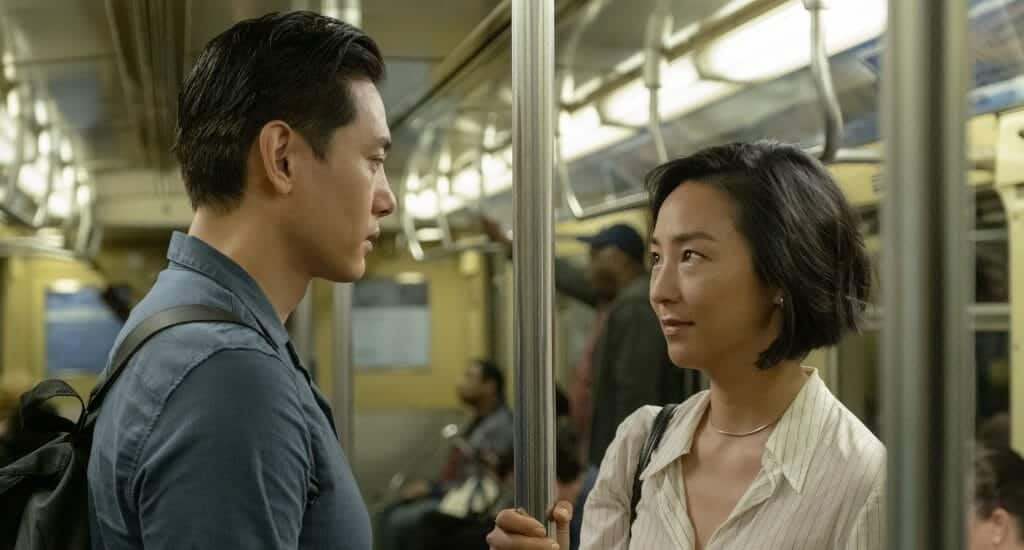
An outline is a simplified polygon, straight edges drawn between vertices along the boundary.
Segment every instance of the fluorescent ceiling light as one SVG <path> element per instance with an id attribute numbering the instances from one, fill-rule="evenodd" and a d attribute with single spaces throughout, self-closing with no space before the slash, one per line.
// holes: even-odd
<path id="1" fill-rule="evenodd" d="M 25 193 L 38 201 L 45 192 L 46 184 L 46 176 L 41 169 L 39 163 L 23 164 L 18 175 L 18 187 Z"/>
<path id="2" fill-rule="evenodd" d="M 59 293 L 74 293 L 79 291 L 83 286 L 80 280 L 72 279 L 58 279 L 53 282 L 51 286 L 52 290 Z"/>
<path id="3" fill-rule="evenodd" d="M 54 193 L 50 195 L 47 206 L 47 210 L 50 216 L 63 219 L 68 217 L 71 212 L 71 194 L 70 189 L 65 192 Z"/>
<path id="4" fill-rule="evenodd" d="M 585 106 L 572 113 L 562 112 L 559 118 L 561 158 L 563 162 L 569 162 L 625 139 L 633 132 L 629 129 L 603 125 L 597 110 L 595 106 Z"/>
<path id="5" fill-rule="evenodd" d="M 471 199 L 477 199 L 480 194 L 480 175 L 476 167 L 469 167 L 458 172 L 453 179 L 452 184 L 452 190 L 456 196 Z"/>
<path id="6" fill-rule="evenodd" d="M 38 136 L 38 151 L 40 156 L 45 156 L 50 154 L 52 145 L 52 140 L 50 132 L 47 130 L 42 130 Z"/>
<path id="7" fill-rule="evenodd" d="M 416 237 L 421 242 L 431 242 L 442 241 L 444 234 L 442 229 L 435 227 L 428 227 L 416 230 Z"/>
<path id="8" fill-rule="evenodd" d="M 13 89 L 8 92 L 6 100 L 7 100 L 7 109 L 10 116 L 15 118 L 20 115 L 20 95 L 17 89 Z"/>
<path id="9" fill-rule="evenodd" d="M 512 152 L 511 147 L 508 147 L 496 154 L 485 154 L 482 158 L 483 182 L 484 194 L 489 195 L 497 194 L 512 187 Z"/>
<path id="10" fill-rule="evenodd" d="M 76 171 L 74 167 L 70 166 L 64 166 L 61 170 L 60 177 L 56 180 L 55 189 L 60 191 L 67 190 L 69 191 L 73 187 L 76 180 Z"/>
<path id="11" fill-rule="evenodd" d="M 59 152 L 61 160 L 66 163 L 71 161 L 73 156 L 73 151 L 71 143 L 69 139 L 63 138 L 60 144 Z"/>
<path id="12" fill-rule="evenodd" d="M 400 284 L 419 284 L 426 281 L 426 277 L 423 273 L 417 272 L 402 272 L 394 275 L 394 280 Z"/>
<path id="13" fill-rule="evenodd" d="M 76 201 L 79 207 L 84 208 L 91 204 L 92 199 L 92 188 L 88 185 L 82 185 L 78 187 L 76 194 Z"/>
<path id="14" fill-rule="evenodd" d="M 427 189 L 416 193 L 406 193 L 404 207 L 414 218 L 423 219 L 430 219 L 435 217 L 438 212 L 438 204 L 437 195 L 433 189 Z"/>
<path id="15" fill-rule="evenodd" d="M 452 159 L 450 151 L 444 149 L 440 154 L 438 162 L 438 169 L 442 174 L 446 174 L 451 171 L 452 163 Z"/>
<path id="16" fill-rule="evenodd" d="M 447 214 L 458 210 L 462 208 L 466 205 L 466 201 L 460 197 L 452 195 L 447 195 L 442 197 L 441 206 L 443 212 Z"/>
<path id="17" fill-rule="evenodd" d="M 35 114 L 36 121 L 41 125 L 46 125 L 49 120 L 49 114 L 47 106 L 45 102 L 40 99 L 35 102 L 34 110 Z"/>
<path id="18" fill-rule="evenodd" d="M 406 190 L 412 192 L 419 190 L 422 182 L 418 174 L 411 172 L 407 175 L 406 182 Z"/>
<path id="19" fill-rule="evenodd" d="M 13 81 L 17 77 L 14 61 L 14 56 L 9 52 L 4 52 L 2 56 L 3 72 L 4 78 L 9 81 Z"/>
<path id="20" fill-rule="evenodd" d="M 492 124 L 488 124 L 484 131 L 483 141 L 484 147 L 492 148 L 496 146 L 496 127 Z"/>
<path id="21" fill-rule="evenodd" d="M 15 159 L 15 152 L 13 144 L 9 140 L 5 139 L 0 141 L 0 165 L 9 165 L 13 163 Z"/>
<path id="22" fill-rule="evenodd" d="M 695 110 L 736 91 L 738 86 L 725 83 L 701 80 L 690 57 L 682 57 L 669 64 L 662 63 L 662 85 L 659 89 L 659 110 L 662 120 L 669 120 Z M 636 79 L 610 95 L 604 102 L 604 110 L 609 119 L 614 121 L 637 126 L 647 124 L 649 115 L 649 91 L 642 79 Z"/>
<path id="23" fill-rule="evenodd" d="M 810 35 L 810 14 L 799 1 L 792 1 L 723 35 L 699 53 L 697 64 L 711 74 L 739 82 L 746 82 L 771 79 L 809 65 L 811 52 Z M 885 0 L 833 0 L 822 13 L 827 54 L 832 55 L 881 35 L 886 26 L 887 9 Z"/>

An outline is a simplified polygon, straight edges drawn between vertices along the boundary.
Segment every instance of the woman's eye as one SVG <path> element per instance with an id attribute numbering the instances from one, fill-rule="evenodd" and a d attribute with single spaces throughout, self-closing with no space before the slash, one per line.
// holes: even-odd
<path id="1" fill-rule="evenodd" d="M 689 262 L 694 260 L 702 256 L 697 252 L 688 248 L 687 250 L 684 250 L 681 256 L 681 260 L 684 262 Z"/>
<path id="2" fill-rule="evenodd" d="M 661 258 L 660 254 L 656 253 L 651 253 L 650 256 L 652 265 L 656 265 L 660 263 Z"/>

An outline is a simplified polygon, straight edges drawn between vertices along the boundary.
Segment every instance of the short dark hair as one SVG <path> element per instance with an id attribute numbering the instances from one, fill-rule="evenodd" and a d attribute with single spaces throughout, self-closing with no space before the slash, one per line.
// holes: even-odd
<path id="1" fill-rule="evenodd" d="M 802 359 L 813 349 L 836 344 L 846 330 L 857 330 L 866 306 L 871 284 L 870 264 L 858 226 L 858 217 L 825 167 L 817 160 L 794 146 L 765 140 L 752 143 L 733 143 L 707 148 L 692 155 L 662 164 L 647 174 L 646 183 L 650 195 L 652 219 L 656 222 L 660 209 L 671 192 L 687 181 L 709 184 L 729 196 L 736 210 L 735 225 L 751 247 L 755 272 L 765 286 L 782 289 L 785 298 L 782 305 L 783 325 L 780 335 L 759 357 L 756 367 L 766 369 L 788 359 Z"/>
<path id="2" fill-rule="evenodd" d="M 500 367 L 495 363 L 489 360 L 483 359 L 477 359 L 473 362 L 480 368 L 482 382 L 491 382 L 495 385 L 496 394 L 500 399 L 504 400 L 505 396 L 505 386 L 504 373 Z"/>
<path id="3" fill-rule="evenodd" d="M 246 159 L 251 146 L 264 125 L 273 120 L 282 120 L 297 130 L 309 143 L 316 156 L 322 160 L 333 131 L 351 122 L 358 112 L 348 84 L 362 78 L 379 84 L 385 73 L 383 58 L 376 43 L 358 28 L 335 19 L 310 12 L 298 11 L 272 14 L 239 22 L 209 42 L 183 84 L 178 100 L 178 119 L 174 150 L 180 163 L 186 188 L 194 209 L 202 204 L 228 211 L 238 205 L 244 195 Z"/>
<path id="4" fill-rule="evenodd" d="M 974 499 L 978 516 L 987 519 L 997 507 L 1004 509 L 1015 518 L 1021 531 L 1017 535 L 1024 539 L 1024 459 L 1008 446 L 989 447 L 981 446 L 976 450 L 974 468 Z"/>

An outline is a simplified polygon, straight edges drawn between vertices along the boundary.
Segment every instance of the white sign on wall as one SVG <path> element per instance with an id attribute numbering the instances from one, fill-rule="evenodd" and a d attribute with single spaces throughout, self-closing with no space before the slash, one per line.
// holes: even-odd
<path id="1" fill-rule="evenodd" d="M 410 284 L 381 279 L 372 279 L 356 282 L 353 291 L 353 349 L 355 365 L 357 369 L 396 368 L 424 368 L 429 366 L 430 342 L 430 316 L 427 283 Z"/>

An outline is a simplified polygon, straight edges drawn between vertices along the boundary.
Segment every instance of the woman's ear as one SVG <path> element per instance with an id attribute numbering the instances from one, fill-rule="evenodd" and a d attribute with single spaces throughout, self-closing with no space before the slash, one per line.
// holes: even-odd
<path id="1" fill-rule="evenodd" d="M 1005 541 L 1010 540 L 1014 535 L 1014 530 L 1016 527 L 1014 519 L 1005 508 L 996 508 L 985 522 L 991 524 L 991 542 L 996 548 Z"/>

